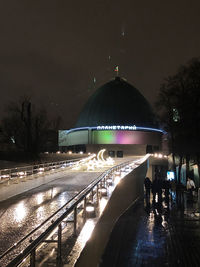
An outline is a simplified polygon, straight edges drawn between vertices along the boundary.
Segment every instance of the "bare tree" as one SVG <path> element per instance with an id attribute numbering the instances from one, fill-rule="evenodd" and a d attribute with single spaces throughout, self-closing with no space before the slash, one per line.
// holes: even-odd
<path id="1" fill-rule="evenodd" d="M 61 119 L 57 118 L 51 121 L 49 119 L 45 108 L 36 109 L 36 108 L 32 103 L 30 97 L 24 96 L 26 97 L 21 97 L 19 101 L 10 103 L 6 108 L 6 115 L 2 121 L 2 128 L 5 138 L 15 143 L 16 147 L 20 150 L 27 152 L 36 154 L 42 151 L 46 148 L 46 144 L 48 137 L 49 131 L 59 126 Z"/>

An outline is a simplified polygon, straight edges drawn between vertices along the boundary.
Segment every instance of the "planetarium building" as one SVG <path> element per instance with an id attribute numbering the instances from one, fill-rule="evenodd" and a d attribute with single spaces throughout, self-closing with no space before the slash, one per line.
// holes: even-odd
<path id="1" fill-rule="evenodd" d="M 89 99 L 82 111 L 74 128 L 69 130 L 59 130 L 59 147 L 64 150 L 66 147 L 72 149 L 77 150 L 78 147 L 84 147 L 86 152 L 95 152 L 105 148 L 109 156 L 118 157 L 150 153 L 157 151 L 161 149 L 162 132 L 159 128 L 154 114 L 150 105 L 139 91 L 120 77 L 116 77 L 116 78 L 100 87 Z"/>

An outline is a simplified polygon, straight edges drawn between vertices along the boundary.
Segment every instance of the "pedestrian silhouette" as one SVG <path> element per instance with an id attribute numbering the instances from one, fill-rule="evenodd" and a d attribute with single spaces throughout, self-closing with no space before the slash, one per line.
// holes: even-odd
<path id="1" fill-rule="evenodd" d="M 169 200 L 169 191 L 171 187 L 170 181 L 168 180 L 164 180 L 163 182 L 163 186 L 165 198 L 165 200 L 168 204 Z"/>
<path id="2" fill-rule="evenodd" d="M 187 183 L 186 188 L 187 186 L 187 190 L 189 194 L 189 199 L 187 200 L 192 201 L 193 201 L 193 193 L 195 189 L 195 185 L 193 180 L 188 177 Z"/>
<path id="3" fill-rule="evenodd" d="M 149 178 L 147 176 L 144 181 L 145 191 L 146 197 L 149 198 L 150 196 L 150 192 L 152 183 L 151 182 Z"/>
<path id="4" fill-rule="evenodd" d="M 152 183 L 152 190 L 153 198 L 153 202 L 155 202 L 156 195 L 158 195 L 158 202 L 160 202 L 161 204 L 162 200 L 162 181 L 156 177 L 155 177 L 154 181 Z"/>

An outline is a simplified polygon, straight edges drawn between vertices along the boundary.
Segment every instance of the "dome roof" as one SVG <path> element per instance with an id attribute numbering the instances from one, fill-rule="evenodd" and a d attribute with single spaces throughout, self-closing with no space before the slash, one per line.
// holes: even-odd
<path id="1" fill-rule="evenodd" d="M 88 127 L 105 125 L 128 125 L 126 126 L 133 125 L 144 127 L 158 127 L 151 107 L 147 101 L 144 97 L 138 90 L 128 83 L 122 79 L 118 77 L 114 78 L 116 79 L 105 84 L 98 89 L 96 91 L 89 99 L 81 112 L 77 122 L 76 127 Z"/>

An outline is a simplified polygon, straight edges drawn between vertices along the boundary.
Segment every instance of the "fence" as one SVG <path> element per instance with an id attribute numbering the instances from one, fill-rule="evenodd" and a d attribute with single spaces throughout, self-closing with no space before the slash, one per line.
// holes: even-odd
<path id="1" fill-rule="evenodd" d="M 93 156 L 89 156 L 89 157 L 82 159 L 78 159 L 61 161 L 46 163 L 28 166 L 12 168 L 8 169 L 1 169 L 0 172 L 0 184 L 3 183 L 8 183 L 8 185 L 10 181 L 16 180 L 20 181 L 21 180 L 26 179 L 26 177 L 30 177 L 34 175 L 40 175 L 44 174 L 48 172 L 53 172 L 64 169 L 64 168 L 69 167 L 75 164 L 77 161 L 89 159 L 88 160 Z"/>
<path id="2" fill-rule="evenodd" d="M 7 266 L 10 267 L 18 266 L 25 262 L 29 259 L 30 265 L 28 266 L 35 267 L 36 265 L 36 253 L 38 249 L 43 247 L 42 244 L 47 243 L 55 243 L 57 247 L 57 262 L 61 264 L 62 258 L 62 234 L 63 230 L 67 223 L 73 223 L 73 231 L 75 236 L 77 232 L 77 217 L 82 211 L 85 221 L 86 219 L 86 209 L 88 202 L 90 203 L 96 201 L 96 205 L 98 205 L 100 197 L 104 190 L 108 188 L 112 183 L 111 179 L 116 171 L 119 171 L 127 165 L 129 165 L 132 161 L 115 166 L 102 174 L 94 181 L 76 195 L 68 202 L 53 214 L 39 226 L 28 234 L 22 239 L 0 256 L 0 264 L 2 260 L 10 259 Z M 10 256 L 11 254 L 19 256 L 13 259 L 13 256 Z M 25 249 L 20 248 L 25 247 L 24 243 L 28 244 Z M 46 166 L 40 167 L 36 169 L 43 168 L 47 168 Z M 69 216 L 72 216 L 73 219 L 69 220 Z M 38 231 L 41 234 L 37 234 Z M 30 170 L 34 170 L 34 168 Z"/>

